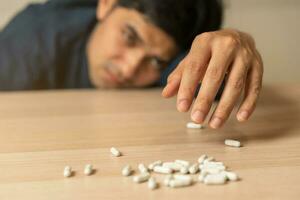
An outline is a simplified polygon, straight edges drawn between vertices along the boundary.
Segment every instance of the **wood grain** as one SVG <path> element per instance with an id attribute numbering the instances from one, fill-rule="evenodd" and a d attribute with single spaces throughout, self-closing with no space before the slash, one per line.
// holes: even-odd
<path id="1" fill-rule="evenodd" d="M 177 113 L 175 106 L 176 98 L 166 100 L 161 98 L 159 89 L 110 91 L 78 90 L 0 93 L 0 200 L 29 199 L 73 199 L 226 199 L 271 199 L 300 199 L 300 85 L 265 86 L 255 113 L 249 122 L 241 124 L 236 121 L 234 113 L 223 129 L 213 130 L 209 128 L 198 131 L 187 130 L 185 126 L 189 119 L 189 114 Z M 231 182 L 222 186 L 208 186 L 201 184 L 195 184 L 191 187 L 178 189 L 171 189 L 161 186 L 158 190 L 150 191 L 145 184 L 134 184 L 131 178 L 121 177 L 121 169 L 126 164 L 131 164 L 135 169 L 138 162 L 147 164 L 158 159 L 169 161 L 176 159 L 184 159 L 194 162 L 203 153 L 213 156 L 218 160 L 222 161 L 241 176 L 243 180 L 236 182 Z M 225 147 L 224 142 L 226 138 L 238 139 L 244 144 L 242 148 Z M 87 177 L 83 175 L 84 164 L 92 163 L 97 171 L 93 176 Z M 62 173 L 65 165 L 70 165 L 74 168 L 76 175 L 68 179 L 63 178 Z M 124 156 L 116 158 L 110 155 L 109 149 L 113 145 L 123 152 Z M 162 180 L 163 176 L 156 174 L 157 179 Z"/>

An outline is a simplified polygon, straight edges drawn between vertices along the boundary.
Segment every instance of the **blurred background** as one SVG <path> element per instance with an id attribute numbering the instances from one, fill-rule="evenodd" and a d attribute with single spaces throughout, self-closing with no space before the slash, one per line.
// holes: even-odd
<path id="1" fill-rule="evenodd" d="M 300 0 L 224 0 L 225 8 L 225 16 L 224 27 L 236 28 L 249 33 L 256 39 L 257 47 L 263 56 L 265 68 L 264 81 L 266 83 L 275 83 L 279 84 L 284 83 L 293 83 L 300 82 L 300 51 L 297 45 L 300 45 L 300 28 L 299 24 L 300 16 Z M 20 10 L 29 3 L 34 2 L 43 2 L 46 0 L 0 0 L 0 29 Z"/>

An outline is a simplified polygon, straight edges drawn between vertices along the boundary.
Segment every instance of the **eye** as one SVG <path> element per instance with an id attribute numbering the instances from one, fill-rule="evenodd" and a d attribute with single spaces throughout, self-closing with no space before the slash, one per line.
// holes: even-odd
<path id="1" fill-rule="evenodd" d="M 137 39 L 135 35 L 132 31 L 127 28 L 126 27 L 123 31 L 123 34 L 122 32 L 124 40 L 127 46 L 135 46 L 136 44 Z"/>
<path id="2" fill-rule="evenodd" d="M 155 69 L 159 71 L 162 71 L 165 65 L 166 64 L 162 61 L 161 61 L 157 58 L 151 58 L 150 61 L 150 65 Z"/>

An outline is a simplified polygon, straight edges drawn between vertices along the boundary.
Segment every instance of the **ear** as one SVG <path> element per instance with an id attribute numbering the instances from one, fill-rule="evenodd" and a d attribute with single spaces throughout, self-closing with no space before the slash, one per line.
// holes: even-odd
<path id="1" fill-rule="evenodd" d="M 97 19 L 100 21 L 104 19 L 111 10 L 117 1 L 118 0 L 100 0 L 98 1 L 97 14 Z"/>

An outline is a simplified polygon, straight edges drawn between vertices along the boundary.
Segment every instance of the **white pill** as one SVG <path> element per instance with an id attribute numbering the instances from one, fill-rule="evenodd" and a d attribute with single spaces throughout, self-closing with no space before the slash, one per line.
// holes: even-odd
<path id="1" fill-rule="evenodd" d="M 170 181 L 169 184 L 170 187 L 175 188 L 189 186 L 192 184 L 192 180 L 182 180 L 174 179 Z"/>
<path id="2" fill-rule="evenodd" d="M 227 177 L 230 181 L 237 181 L 239 178 L 237 174 L 233 172 L 225 171 L 225 173 Z"/>
<path id="3" fill-rule="evenodd" d="M 84 169 L 84 174 L 88 176 L 92 174 L 93 172 L 93 166 L 91 164 L 87 164 Z"/>
<path id="4" fill-rule="evenodd" d="M 200 164 L 196 163 L 192 165 L 191 165 L 188 170 L 189 170 L 189 173 L 192 174 L 196 174 L 199 170 L 199 165 Z"/>
<path id="5" fill-rule="evenodd" d="M 130 176 L 131 175 L 133 171 L 130 165 L 126 165 L 122 170 L 122 175 L 125 176 Z"/>
<path id="6" fill-rule="evenodd" d="M 148 168 L 143 164 L 141 162 L 138 166 L 138 168 L 141 174 L 142 173 L 147 173 L 148 172 Z"/>
<path id="7" fill-rule="evenodd" d="M 155 166 L 153 169 L 154 172 L 158 173 L 169 174 L 173 173 L 173 170 L 169 168 L 161 166 Z"/>
<path id="8" fill-rule="evenodd" d="M 184 175 L 176 174 L 173 176 L 173 179 L 179 180 L 192 181 L 192 177 L 188 175 Z"/>
<path id="9" fill-rule="evenodd" d="M 175 160 L 175 163 L 181 164 L 182 166 L 189 167 L 190 165 L 191 164 L 187 161 L 183 160 Z"/>
<path id="10" fill-rule="evenodd" d="M 167 175 L 164 180 L 164 184 L 165 186 L 169 186 L 170 181 L 173 179 L 173 175 Z"/>
<path id="11" fill-rule="evenodd" d="M 225 184 L 227 179 L 226 175 L 225 175 L 221 173 L 219 174 L 207 174 L 209 175 L 205 176 L 204 181 L 205 184 L 210 185 L 214 185 Z"/>
<path id="12" fill-rule="evenodd" d="M 70 177 L 72 174 L 72 168 L 70 166 L 66 166 L 64 169 L 63 174 L 64 177 Z"/>
<path id="13" fill-rule="evenodd" d="M 183 167 L 180 169 L 180 173 L 183 174 L 188 174 L 189 172 L 189 171 L 188 167 Z"/>
<path id="14" fill-rule="evenodd" d="M 154 177 L 150 177 L 152 178 L 149 178 L 148 183 L 148 188 L 152 190 L 156 189 L 158 187 L 158 183 L 157 183 L 155 178 Z"/>
<path id="15" fill-rule="evenodd" d="M 158 160 L 148 165 L 148 169 L 151 170 L 153 170 L 154 166 L 159 165 L 163 164 L 162 163 L 162 161 L 160 160 Z"/>
<path id="16" fill-rule="evenodd" d="M 116 157 L 117 157 L 121 156 L 121 152 L 117 149 L 114 147 L 113 146 L 110 150 L 111 154 Z"/>
<path id="17" fill-rule="evenodd" d="M 192 129 L 201 129 L 205 127 L 201 124 L 197 124 L 193 122 L 188 122 L 186 125 L 187 128 Z"/>
<path id="18" fill-rule="evenodd" d="M 205 155 L 201 155 L 198 159 L 198 163 L 201 164 L 203 163 L 206 158 L 207 160 L 207 155 L 203 154 Z"/>
<path id="19" fill-rule="evenodd" d="M 133 177 L 133 181 L 137 183 L 140 183 L 148 181 L 149 177 L 150 179 L 150 174 L 148 173 L 142 173 L 144 174 L 137 175 Z"/>
<path id="20" fill-rule="evenodd" d="M 224 143 L 225 143 L 225 145 L 233 147 L 241 147 L 241 145 L 240 141 L 230 139 L 226 139 Z"/>
<path id="21" fill-rule="evenodd" d="M 180 170 L 182 167 L 182 165 L 178 163 L 174 162 L 165 162 L 161 165 L 164 167 L 166 167 L 172 169 L 174 171 L 180 171 Z"/>

